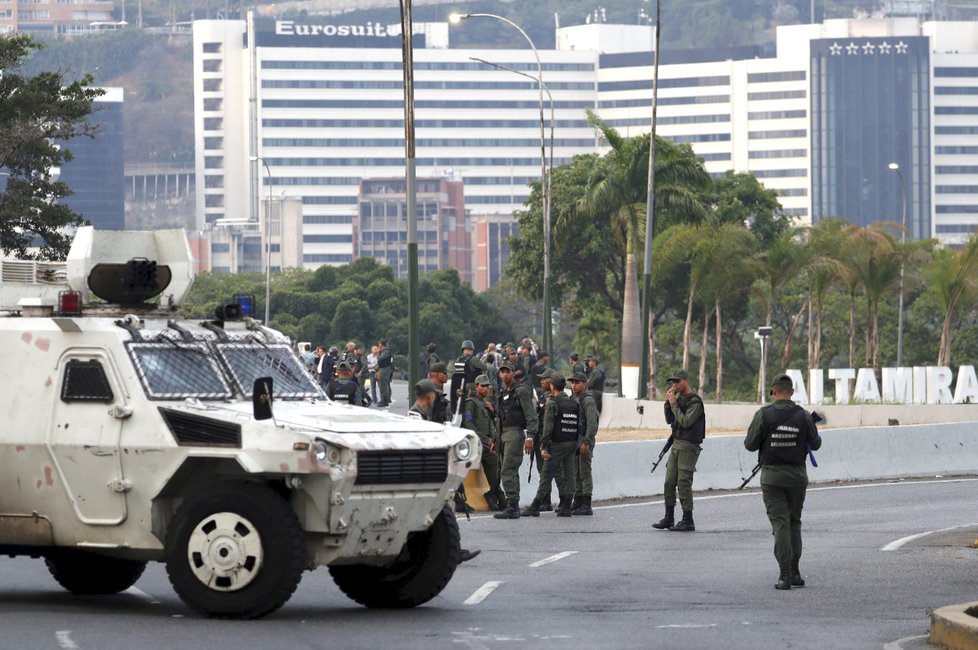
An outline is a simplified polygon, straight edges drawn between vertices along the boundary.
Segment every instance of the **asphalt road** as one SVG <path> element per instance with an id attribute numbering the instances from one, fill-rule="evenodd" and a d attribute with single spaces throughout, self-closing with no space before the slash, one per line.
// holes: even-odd
<path id="1" fill-rule="evenodd" d="M 424 607 L 400 611 L 369 611 L 350 602 L 336 589 L 325 569 L 308 574 L 287 606 L 263 620 L 244 622 L 210 620 L 194 614 L 173 594 L 161 565 L 152 564 L 134 589 L 116 596 L 75 598 L 59 588 L 39 560 L 3 558 L 0 594 L 0 648 L 128 649 L 139 648 L 561 648 L 871 648 L 923 648 L 921 641 L 892 642 L 927 633 L 930 608 L 977 599 L 975 551 L 967 547 L 978 535 L 978 516 L 974 508 L 978 477 L 823 487 L 810 490 L 805 512 L 804 588 L 781 592 L 772 589 L 777 575 L 770 532 L 758 492 L 704 494 L 695 503 L 696 533 L 655 532 L 648 524 L 661 516 L 661 500 L 602 506 L 593 517 L 556 518 L 551 512 L 534 519 L 499 521 L 483 515 L 461 523 L 463 546 L 482 549 L 482 555 L 460 567 L 444 592 Z M 906 536 L 952 528 L 907 541 L 894 550 L 880 550 Z"/>

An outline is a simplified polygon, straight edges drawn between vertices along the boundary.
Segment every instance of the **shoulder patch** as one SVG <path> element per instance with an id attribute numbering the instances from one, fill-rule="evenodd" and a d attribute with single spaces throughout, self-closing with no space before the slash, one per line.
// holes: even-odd
<path id="1" fill-rule="evenodd" d="M 466 421 L 473 421 L 475 420 L 475 416 L 471 412 L 468 412 L 464 413 L 463 418 Z"/>

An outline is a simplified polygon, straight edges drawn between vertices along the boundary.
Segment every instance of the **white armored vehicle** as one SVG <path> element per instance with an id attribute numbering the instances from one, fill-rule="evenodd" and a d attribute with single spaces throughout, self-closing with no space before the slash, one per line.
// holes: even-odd
<path id="1" fill-rule="evenodd" d="M 54 579 L 75 594 L 108 594 L 126 590 L 138 580 L 148 561 L 163 561 L 175 592 L 194 610 L 213 617 L 257 618 L 282 606 L 294 592 L 304 571 L 326 564 L 337 585 L 353 600 L 370 607 L 408 608 L 428 601 L 445 587 L 460 560 L 459 530 L 448 502 L 468 470 L 478 464 L 481 445 L 469 431 L 330 402 L 293 353 L 286 337 L 248 316 L 253 304 L 246 299 L 220 308 L 214 321 L 180 321 L 176 311 L 193 282 L 189 247 L 183 231 L 106 232 L 80 228 L 66 263 L 2 261 L 0 291 L 0 373 L 4 387 L 0 404 L 6 423 L 0 427 L 0 555 L 43 557 Z"/>

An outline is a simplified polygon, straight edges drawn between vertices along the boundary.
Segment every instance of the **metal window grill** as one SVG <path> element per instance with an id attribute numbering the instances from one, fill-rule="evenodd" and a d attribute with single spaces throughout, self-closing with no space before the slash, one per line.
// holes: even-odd
<path id="1" fill-rule="evenodd" d="M 98 360 L 85 361 L 81 360 L 69 360 L 65 366 L 61 395 L 61 400 L 65 402 L 83 401 L 88 402 L 111 402 L 113 398 L 113 393 L 107 377 L 101 364 Z"/>
<path id="2" fill-rule="evenodd" d="M 311 378 L 288 345 L 282 344 L 266 345 L 256 342 L 222 342 L 216 344 L 216 348 L 229 371 L 236 387 L 243 395 L 251 396 L 255 379 L 268 376 L 273 377 L 273 397 L 280 399 L 299 399 L 317 397 L 322 395 L 321 391 Z"/>
<path id="3" fill-rule="evenodd" d="M 137 372 L 149 398 L 158 400 L 196 398 L 204 400 L 227 400 L 232 398 L 232 391 L 222 375 L 220 367 L 204 342 L 194 342 L 174 341 L 165 336 L 156 341 L 128 342 L 126 346 Z"/>

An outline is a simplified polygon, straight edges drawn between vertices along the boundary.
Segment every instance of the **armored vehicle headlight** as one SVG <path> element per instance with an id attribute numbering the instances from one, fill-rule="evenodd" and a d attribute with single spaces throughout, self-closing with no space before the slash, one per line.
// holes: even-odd
<path id="1" fill-rule="evenodd" d="M 455 454 L 458 459 L 462 461 L 468 460 L 471 455 L 472 447 L 467 437 L 455 445 Z"/>
<path id="2" fill-rule="evenodd" d="M 327 444 L 325 441 L 317 440 L 315 444 L 315 452 L 317 460 L 320 462 L 338 463 L 340 459 L 340 453 L 338 449 Z"/>

